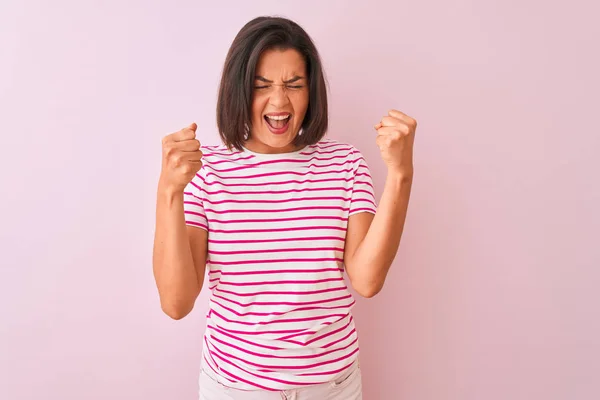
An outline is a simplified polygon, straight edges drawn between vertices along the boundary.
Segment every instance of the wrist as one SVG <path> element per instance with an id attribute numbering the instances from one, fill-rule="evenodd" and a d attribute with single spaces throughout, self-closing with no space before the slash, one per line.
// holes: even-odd
<path id="1" fill-rule="evenodd" d="M 171 201 L 178 198 L 183 197 L 183 189 L 175 187 L 172 185 L 164 181 L 161 176 L 159 180 L 158 189 L 158 195 L 167 201 Z"/>
<path id="2" fill-rule="evenodd" d="M 392 180 L 401 183 L 410 183 L 413 179 L 414 171 L 412 167 L 408 168 L 402 168 L 398 169 L 390 168 L 389 167 L 387 177 Z"/>

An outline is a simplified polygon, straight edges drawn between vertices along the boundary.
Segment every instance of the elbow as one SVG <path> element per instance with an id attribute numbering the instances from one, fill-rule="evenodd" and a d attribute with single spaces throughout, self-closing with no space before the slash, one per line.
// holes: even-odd
<path id="1" fill-rule="evenodd" d="M 180 320 L 187 316 L 191 312 L 193 308 L 193 304 L 191 305 L 172 303 L 161 303 L 161 308 L 163 312 L 173 320 Z"/>
<path id="2" fill-rule="evenodd" d="M 351 286 L 357 294 L 364 298 L 373 298 L 382 291 L 386 278 L 387 270 L 376 273 L 360 273 L 360 271 L 356 271 L 351 274 L 349 269 L 348 275 L 350 279 Z"/>
<path id="3" fill-rule="evenodd" d="M 382 289 L 372 288 L 368 288 L 364 289 L 356 290 L 358 294 L 364 298 L 372 298 L 378 294 L 381 290 Z"/>
<path id="4" fill-rule="evenodd" d="M 190 290 L 174 289 L 162 287 L 159 286 L 159 298 L 161 310 L 173 320 L 180 320 L 189 315 L 195 306 L 195 302 L 200 292 L 194 289 Z"/>
<path id="5" fill-rule="evenodd" d="M 354 290 L 362 297 L 365 298 L 371 298 L 375 297 L 378 293 L 380 293 L 383 287 L 383 282 L 379 283 L 374 283 L 363 285 L 353 285 Z"/>

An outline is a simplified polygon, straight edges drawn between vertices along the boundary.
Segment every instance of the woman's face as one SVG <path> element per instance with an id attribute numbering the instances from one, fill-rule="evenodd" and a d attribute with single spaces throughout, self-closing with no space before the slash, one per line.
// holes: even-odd
<path id="1" fill-rule="evenodd" d="M 309 98 L 308 80 L 305 61 L 299 52 L 293 49 L 283 50 L 274 49 L 264 51 L 257 64 L 252 103 L 252 130 L 250 136 L 245 145 L 249 150 L 261 153 L 281 153 L 297 150 L 292 143 L 300 129 L 308 106 Z"/>

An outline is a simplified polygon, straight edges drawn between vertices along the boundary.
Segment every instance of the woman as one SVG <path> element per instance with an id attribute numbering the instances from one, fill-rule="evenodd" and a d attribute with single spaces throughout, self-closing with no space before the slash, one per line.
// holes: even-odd
<path id="1" fill-rule="evenodd" d="M 325 138 L 328 121 L 326 88 L 318 52 L 306 32 L 294 22 L 281 18 L 259 17 L 243 27 L 233 42 L 225 62 L 217 106 L 217 122 L 223 146 L 202 146 L 196 138 L 196 123 L 163 138 L 163 159 L 158 191 L 153 267 L 163 311 L 176 320 L 189 314 L 207 276 L 210 296 L 204 340 L 200 388 L 200 399 L 362 399 L 357 334 L 350 308 L 355 304 L 342 276 L 345 270 L 354 290 L 363 297 L 372 297 L 380 291 L 398 248 L 406 214 L 413 175 L 412 152 L 416 121 L 394 109 L 376 125 L 376 141 L 388 171 L 384 190 L 377 207 L 371 177 L 365 160 L 355 147 Z"/>

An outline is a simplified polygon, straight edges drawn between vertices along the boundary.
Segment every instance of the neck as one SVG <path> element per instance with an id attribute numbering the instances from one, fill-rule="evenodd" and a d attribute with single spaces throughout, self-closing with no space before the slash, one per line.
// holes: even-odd
<path id="1" fill-rule="evenodd" d="M 261 142 L 256 141 L 250 138 L 244 143 L 244 147 L 252 152 L 264 154 L 282 154 L 287 153 L 294 152 L 301 149 L 301 146 L 296 146 L 292 143 L 289 144 L 283 147 L 272 147 L 265 144 Z"/>

